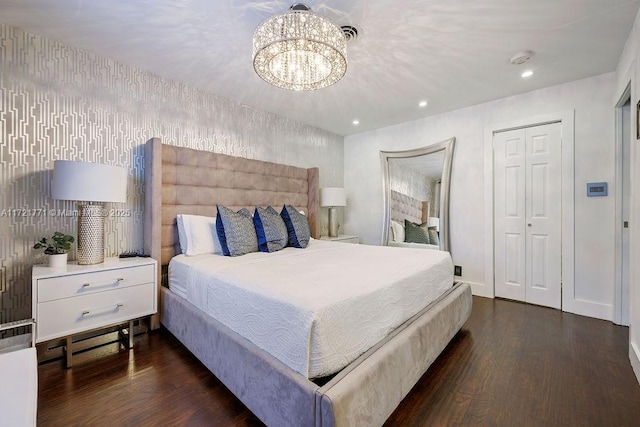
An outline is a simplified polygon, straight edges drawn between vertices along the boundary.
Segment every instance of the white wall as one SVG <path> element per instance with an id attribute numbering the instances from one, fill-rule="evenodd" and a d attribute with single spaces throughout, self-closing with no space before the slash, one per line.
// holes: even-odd
<path id="1" fill-rule="evenodd" d="M 637 378 L 640 383 L 640 227 L 640 176 L 640 141 L 636 141 L 635 137 L 636 121 L 635 114 L 632 114 L 631 127 L 632 127 L 630 165 L 631 179 L 630 222 L 630 252 L 629 263 L 630 267 L 629 300 L 629 320 L 630 326 L 629 337 L 630 341 L 629 348 L 629 357 Z M 629 82 L 631 82 L 631 103 L 633 112 L 640 95 L 640 82 L 637 76 L 637 65 L 640 59 L 640 12 L 639 12 L 618 64 L 616 75 L 616 85 L 613 103 L 618 100 Z"/>
<path id="2" fill-rule="evenodd" d="M 451 252 L 455 264 L 464 267 L 462 280 L 483 285 L 484 279 L 484 162 L 483 158 L 484 128 L 489 125 L 575 109 L 575 299 L 599 306 L 598 313 L 613 313 L 614 249 L 614 197 L 586 198 L 586 183 L 592 181 L 609 181 L 609 194 L 615 194 L 615 165 L 614 114 L 612 99 L 616 84 L 616 73 L 602 75 L 568 83 L 385 128 L 345 137 L 345 184 L 350 204 L 345 210 L 345 232 L 359 235 L 364 244 L 380 244 L 382 229 L 382 187 L 380 150 L 403 150 L 421 147 L 456 137 L 452 174 L 450 209 Z"/>

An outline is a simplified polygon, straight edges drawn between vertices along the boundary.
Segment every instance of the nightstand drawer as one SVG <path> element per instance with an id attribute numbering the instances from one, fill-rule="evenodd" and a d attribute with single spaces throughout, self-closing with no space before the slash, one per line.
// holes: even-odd
<path id="1" fill-rule="evenodd" d="M 152 282 L 154 278 L 154 265 L 145 265 L 135 267 L 123 268 L 86 273 L 82 273 L 57 277 L 38 279 L 37 299 L 39 303 L 66 298 L 85 295 L 133 286 L 145 283 Z"/>
<path id="2" fill-rule="evenodd" d="M 37 334 L 36 341 L 40 342 L 121 322 L 151 314 L 155 312 L 154 307 L 154 282 L 140 285 L 80 296 L 72 298 L 49 301 L 37 304 Z"/>

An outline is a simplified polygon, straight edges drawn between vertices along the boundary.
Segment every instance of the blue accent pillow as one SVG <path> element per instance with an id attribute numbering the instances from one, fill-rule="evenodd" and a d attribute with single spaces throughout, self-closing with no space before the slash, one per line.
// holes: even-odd
<path id="1" fill-rule="evenodd" d="M 305 248 L 308 246 L 310 239 L 310 229 L 307 217 L 299 212 L 296 208 L 290 205 L 284 205 L 281 214 L 281 216 L 286 226 L 288 234 L 288 246 L 299 248 Z"/>
<path id="2" fill-rule="evenodd" d="M 278 251 L 287 246 L 288 240 L 288 232 L 284 221 L 278 212 L 270 206 L 265 209 L 260 207 L 256 207 L 253 219 L 258 242 L 258 249 L 262 252 L 273 252 Z"/>
<path id="3" fill-rule="evenodd" d="M 227 256 L 238 256 L 258 251 L 257 238 L 251 214 L 245 207 L 237 212 L 223 206 L 217 205 L 217 210 L 216 229 L 220 242 L 223 254 Z"/>

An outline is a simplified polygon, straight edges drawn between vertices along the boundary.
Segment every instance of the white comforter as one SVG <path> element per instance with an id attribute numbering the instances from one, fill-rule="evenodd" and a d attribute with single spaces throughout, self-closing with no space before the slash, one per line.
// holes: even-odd
<path id="1" fill-rule="evenodd" d="M 389 239 L 388 246 L 397 247 L 410 248 L 421 249 L 440 250 L 440 249 L 439 245 L 425 244 L 421 243 L 405 242 L 397 242 Z"/>
<path id="2" fill-rule="evenodd" d="M 309 378 L 321 377 L 337 372 L 382 339 L 390 332 L 434 300 L 453 284 L 452 260 L 447 252 L 348 244 L 313 240 L 306 249 L 287 248 L 275 253 L 253 253 L 238 257 L 226 257 L 219 255 L 177 256 L 172 259 L 169 269 L 169 287 L 205 312 L 274 356 L 299 373 Z"/>

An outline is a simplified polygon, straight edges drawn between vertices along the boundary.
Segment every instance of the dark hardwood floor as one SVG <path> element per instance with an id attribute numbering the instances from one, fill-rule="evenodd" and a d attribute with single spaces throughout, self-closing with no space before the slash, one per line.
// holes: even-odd
<path id="1" fill-rule="evenodd" d="M 628 329 L 608 322 L 564 313 L 554 310 L 507 301 L 475 298 L 472 315 L 461 331 L 387 421 L 387 426 L 463 425 L 508 426 L 640 426 L 640 388 L 628 360 Z M 76 357 L 72 369 L 64 369 L 61 361 L 48 362 L 39 367 L 38 426 L 141 426 L 152 425 L 225 426 L 253 426 L 262 424 L 165 329 L 137 337 L 135 351 L 129 351 L 112 344 Z"/>

